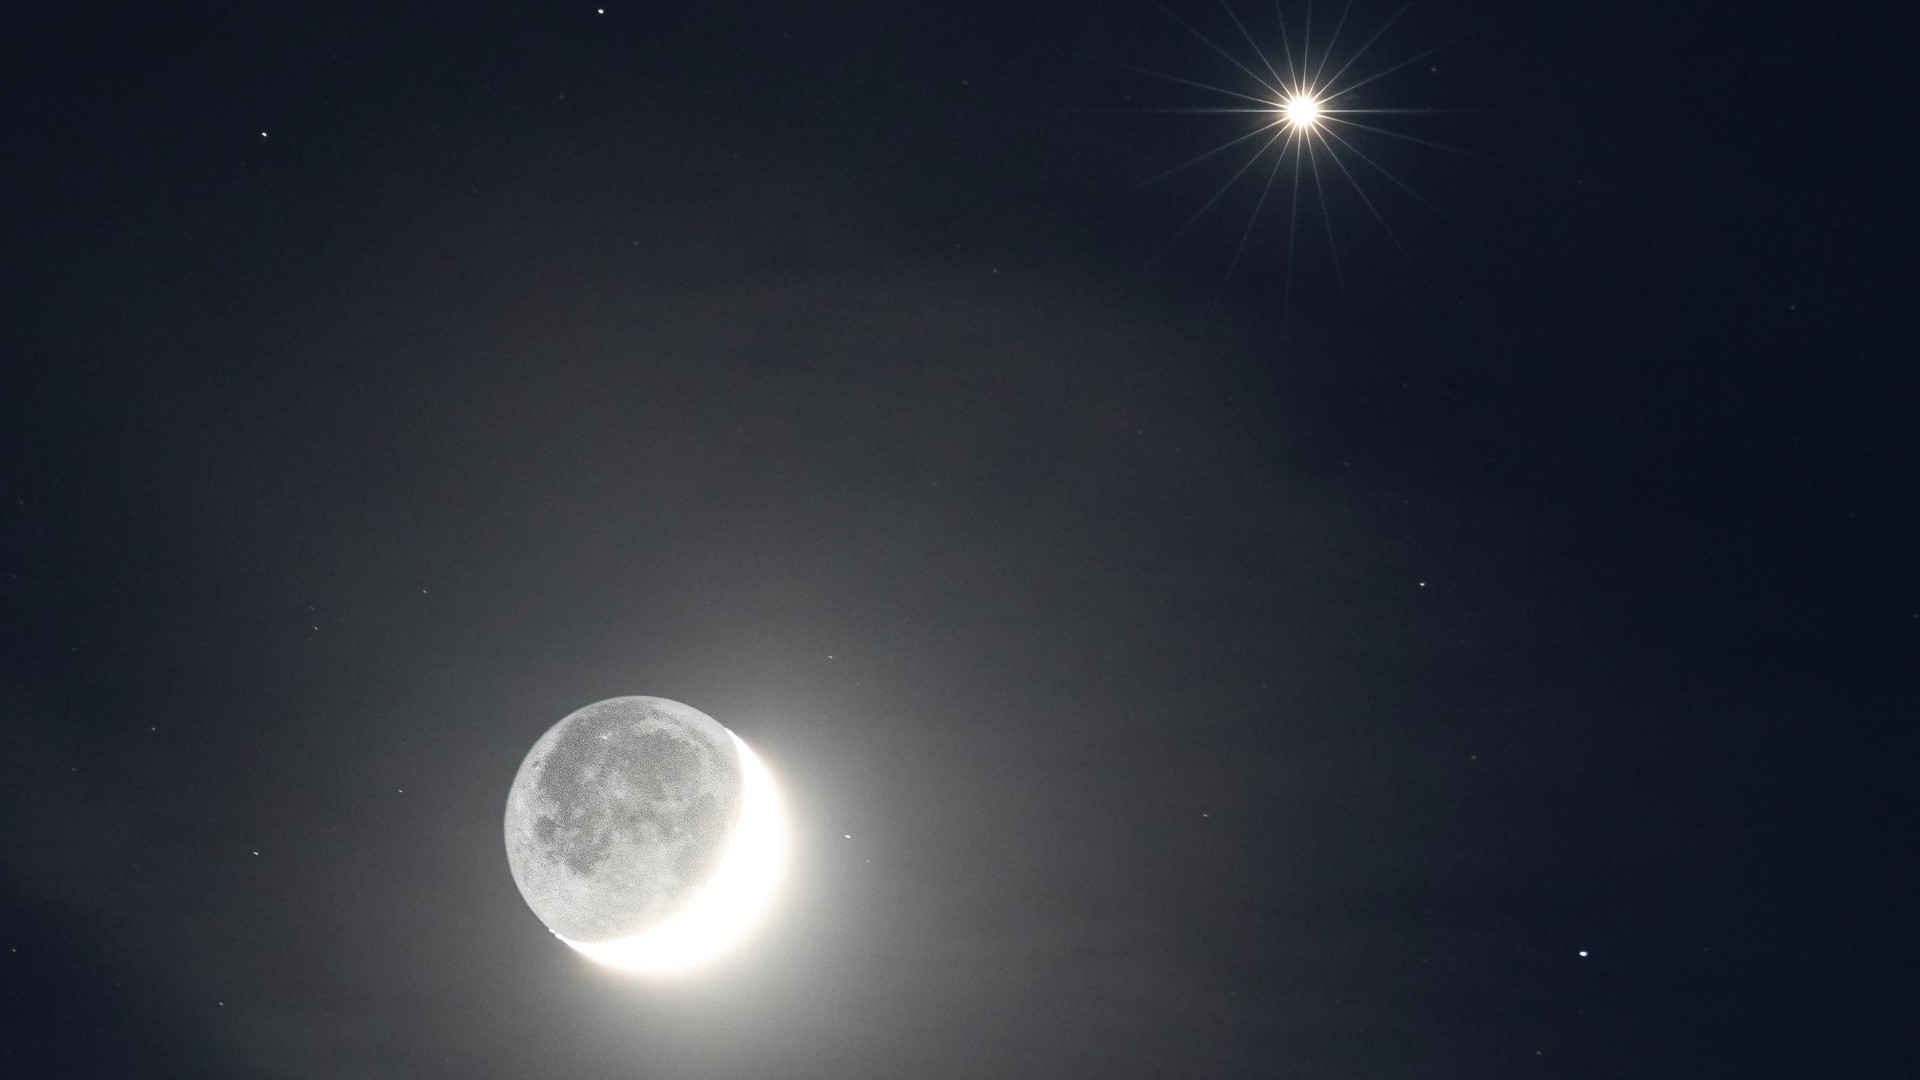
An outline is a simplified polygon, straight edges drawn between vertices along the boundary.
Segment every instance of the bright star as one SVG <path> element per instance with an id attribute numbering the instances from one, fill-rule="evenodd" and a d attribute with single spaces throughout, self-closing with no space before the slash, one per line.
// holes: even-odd
<path id="1" fill-rule="evenodd" d="M 1401 72 L 1471 35 L 1473 31 L 1405 58 L 1382 63 L 1377 58 L 1391 47 L 1381 42 L 1406 8 L 1370 30 L 1360 28 L 1351 0 L 1342 5 L 1329 31 L 1309 0 L 1290 18 L 1276 3 L 1272 14 L 1242 20 L 1232 0 L 1220 0 L 1220 8 L 1238 36 L 1211 36 L 1155 0 L 1155 6 L 1228 67 L 1220 79 L 1192 78 L 1120 63 L 1119 67 L 1211 95 L 1193 107 L 1150 110 L 1163 113 L 1208 114 L 1240 121 L 1222 143 L 1143 182 L 1142 188 L 1207 161 L 1237 160 L 1229 175 L 1167 241 L 1161 255 L 1237 188 L 1252 207 L 1226 274 L 1229 279 L 1245 255 L 1264 212 L 1273 207 L 1286 215 L 1285 293 L 1293 289 L 1297 248 L 1324 231 L 1327 267 L 1344 296 L 1343 256 L 1335 242 L 1335 220 L 1349 209 L 1371 218 L 1410 265 L 1414 260 L 1389 220 L 1392 203 L 1406 197 L 1445 219 L 1437 207 L 1387 166 L 1392 142 L 1455 150 L 1430 139 L 1381 126 L 1389 117 L 1429 116 L 1454 110 L 1388 107 L 1376 101 L 1387 77 Z"/>
<path id="2" fill-rule="evenodd" d="M 1299 93 L 1289 98 L 1282 111 L 1287 122 L 1295 128 L 1310 128 L 1318 122 L 1321 109 L 1320 101 L 1311 94 Z"/>

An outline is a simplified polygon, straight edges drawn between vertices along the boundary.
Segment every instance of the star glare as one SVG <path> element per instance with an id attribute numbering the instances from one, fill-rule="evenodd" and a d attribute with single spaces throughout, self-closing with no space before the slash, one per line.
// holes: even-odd
<path id="1" fill-rule="evenodd" d="M 1163 253 L 1246 177 L 1260 190 L 1227 272 L 1229 279 L 1244 254 L 1259 218 L 1270 203 L 1283 198 L 1288 205 L 1286 291 L 1292 291 L 1295 252 L 1304 213 L 1311 218 L 1316 203 L 1324 230 L 1336 280 L 1342 276 L 1328 189 L 1340 184 L 1352 192 L 1411 266 L 1414 260 L 1382 211 L 1382 195 L 1396 193 L 1410 197 L 1443 219 L 1447 216 L 1361 146 L 1370 139 L 1383 137 L 1460 153 L 1452 147 L 1377 125 L 1379 116 L 1443 113 L 1442 109 L 1373 107 L 1355 93 L 1473 35 L 1474 30 L 1381 68 L 1367 64 L 1370 53 L 1405 11 L 1404 6 L 1355 47 L 1360 31 L 1350 28 L 1351 0 L 1342 9 L 1330 34 L 1318 37 L 1311 0 L 1307 1 L 1303 19 L 1292 27 L 1276 2 L 1273 18 L 1275 48 L 1263 45 L 1227 0 L 1219 5 L 1246 46 L 1237 53 L 1154 0 L 1156 7 L 1233 69 L 1228 86 L 1123 64 L 1118 67 L 1215 95 L 1206 107 L 1152 110 L 1166 113 L 1245 115 L 1255 122 L 1226 141 L 1145 181 L 1143 187 L 1234 150 L 1245 159 L 1161 249 Z M 1312 200 L 1303 210 L 1303 191 L 1310 186 Z"/>
<path id="2" fill-rule="evenodd" d="M 1309 93 L 1296 93 L 1289 98 L 1281 108 L 1281 112 L 1288 124 L 1295 128 L 1309 128 L 1317 124 L 1321 108 L 1320 100 Z"/>

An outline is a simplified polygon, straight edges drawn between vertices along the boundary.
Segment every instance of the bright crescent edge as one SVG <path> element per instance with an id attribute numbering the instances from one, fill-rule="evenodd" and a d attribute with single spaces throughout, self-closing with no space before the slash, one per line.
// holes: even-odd
<path id="1" fill-rule="evenodd" d="M 738 753 L 743 775 L 742 810 L 730 843 L 711 879 L 674 915 L 636 935 L 611 941 L 592 943 L 574 941 L 556 933 L 556 937 L 591 960 L 620 970 L 648 974 L 671 974 L 695 968 L 731 950 L 757 926 L 770 907 L 784 873 L 788 855 L 785 810 L 771 775 L 745 742 L 728 730 Z"/>

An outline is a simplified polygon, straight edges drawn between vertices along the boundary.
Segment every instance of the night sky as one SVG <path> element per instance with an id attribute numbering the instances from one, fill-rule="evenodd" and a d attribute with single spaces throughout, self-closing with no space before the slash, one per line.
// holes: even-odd
<path id="1" fill-rule="evenodd" d="M 1916 1077 L 1920 1066 L 1920 369 L 1914 321 L 1911 59 L 1865 6 L 1511 2 L 1357 0 L 1334 53 L 1382 76 L 1354 97 L 1379 113 L 1318 189 L 1239 145 L 1155 180 L 1261 121 L 1213 111 L 1251 81 L 1182 23 L 1254 66 L 1258 56 L 1214 0 L 927 3 L 195 3 L 14 5 L 0 19 L 6 110 L 0 332 L 0 1073 L 16 1078 L 931 1078 Z M 574 708 L 623 693 L 684 700 L 740 733 L 778 775 L 793 817 L 794 871 L 761 932 L 710 971 L 654 982 L 599 969 L 553 940 L 514 888 L 501 836 L 506 790 L 533 740 Z M 1232 9 L 1278 59 L 1275 11 L 1262 0 Z"/>

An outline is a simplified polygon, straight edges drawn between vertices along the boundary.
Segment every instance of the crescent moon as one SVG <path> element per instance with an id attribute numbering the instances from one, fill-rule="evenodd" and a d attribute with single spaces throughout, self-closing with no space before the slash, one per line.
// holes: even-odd
<path id="1" fill-rule="evenodd" d="M 675 914 L 634 936 L 602 942 L 578 942 L 556 933 L 558 939 L 593 961 L 619 970 L 649 974 L 669 974 L 689 970 L 725 954 L 753 931 L 771 906 L 789 859 L 786 811 L 772 776 L 745 742 L 728 730 L 742 767 L 743 786 L 741 812 L 726 850 L 712 876 Z"/>

